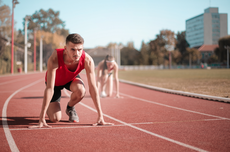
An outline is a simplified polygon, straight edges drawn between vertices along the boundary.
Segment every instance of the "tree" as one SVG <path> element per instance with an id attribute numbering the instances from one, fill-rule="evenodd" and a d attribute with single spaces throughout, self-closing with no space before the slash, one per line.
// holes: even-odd
<path id="1" fill-rule="evenodd" d="M 134 42 L 128 42 L 128 43 L 127 47 L 123 47 L 121 50 L 121 65 L 139 65 L 140 63 L 140 52 L 134 48 L 133 43 Z"/>
<path id="2" fill-rule="evenodd" d="M 170 30 L 161 30 L 160 32 L 160 36 L 161 36 L 165 43 L 165 47 L 167 51 L 173 51 L 175 46 L 176 42 L 174 35 L 175 35 L 174 32 L 173 32 Z"/>
<path id="3" fill-rule="evenodd" d="M 148 48 L 149 50 L 148 45 L 145 44 L 143 40 L 142 42 L 141 51 L 140 50 L 141 55 L 141 59 L 140 64 L 145 65 L 149 65 L 149 53 Z"/>
<path id="4" fill-rule="evenodd" d="M 10 46 L 4 46 L 4 51 L 1 53 L 0 58 L 0 74 L 9 73 L 10 73 L 11 65 L 11 57 L 10 48 L 11 50 Z"/>
<path id="5" fill-rule="evenodd" d="M 11 33 L 11 20 L 10 7 L 6 5 L 2 5 L 4 6 L 0 6 L 0 33 L 2 36 L 7 38 L 10 37 Z"/>
<path id="6" fill-rule="evenodd" d="M 176 49 L 180 52 L 181 56 L 181 60 L 178 60 L 177 62 L 182 64 L 184 61 L 184 60 L 186 53 L 186 48 L 190 46 L 189 45 L 187 41 L 186 42 L 185 33 L 186 35 L 185 31 L 181 32 L 178 32 L 176 35 L 176 41 L 177 39 L 176 45 Z"/>
<path id="7" fill-rule="evenodd" d="M 218 56 L 219 63 L 220 62 L 226 62 L 227 60 L 227 51 L 225 47 L 226 46 L 230 46 L 230 35 L 223 37 L 219 39 L 218 44 L 219 44 L 219 48 L 216 48 L 214 51 L 216 55 L 217 56 Z"/>
<path id="8" fill-rule="evenodd" d="M 1 35 L 1 32 L 0 35 L 0 56 L 4 53 L 5 47 L 4 39 Z"/>
<path id="9" fill-rule="evenodd" d="M 56 33 L 52 33 L 43 31 L 37 31 L 36 34 L 36 42 L 37 46 L 36 49 L 37 59 L 35 60 L 39 61 L 40 43 L 40 38 L 43 37 L 42 42 L 43 40 L 43 62 L 46 63 L 47 63 L 48 59 L 54 50 L 54 49 L 59 48 L 63 48 L 65 45 L 65 37 Z M 28 41 L 32 44 L 32 48 L 31 46 L 32 49 L 34 44 L 32 39 Z"/>
<path id="10" fill-rule="evenodd" d="M 11 36 L 11 19 L 10 10 L 9 6 L 3 5 L 4 6 L 0 6 L 0 74 L 7 73 L 7 72 L 10 73 L 11 60 L 10 47 L 8 46 L 6 46 L 6 44 L 8 40 Z M 1 0 L 0 3 L 1 5 Z"/>
<path id="11" fill-rule="evenodd" d="M 181 62 L 182 58 L 181 52 L 177 49 L 173 51 L 172 52 L 172 62 L 173 64 L 177 64 Z"/>
<path id="12" fill-rule="evenodd" d="M 165 44 L 164 40 L 162 39 L 160 35 L 157 35 L 157 38 L 154 40 L 150 41 L 149 46 L 150 44 L 150 64 L 155 65 L 160 65 L 164 64 L 164 57 L 166 53 Z"/>
<path id="13" fill-rule="evenodd" d="M 63 48 L 65 44 L 65 38 L 69 35 L 69 31 L 65 28 L 65 22 L 63 21 L 59 18 L 60 12 L 49 9 L 46 11 L 42 9 L 39 10 L 30 16 L 32 17 L 28 20 L 27 24 L 28 24 L 27 30 L 29 37 L 28 42 L 32 44 L 31 49 L 27 50 L 33 52 L 34 45 L 33 34 L 36 29 L 36 49 L 37 59 L 35 60 L 39 61 L 40 42 L 40 38 L 43 37 L 43 62 L 46 63 L 49 57 L 56 48 Z M 18 43 L 23 44 L 24 42 L 24 37 L 21 30 L 19 30 L 18 39 Z M 25 17 L 24 19 L 23 26 L 25 23 Z"/>
<path id="14" fill-rule="evenodd" d="M 201 58 L 201 54 L 198 49 L 194 48 L 188 48 L 187 47 L 186 52 L 184 56 L 184 60 L 187 61 L 188 64 L 191 60 L 191 64 L 195 62 L 198 62 Z"/>
<path id="15" fill-rule="evenodd" d="M 31 33 L 35 28 L 37 28 L 46 32 L 56 33 L 65 37 L 69 34 L 69 31 L 65 29 L 65 22 L 63 21 L 59 18 L 60 12 L 58 11 L 55 12 L 54 10 L 50 9 L 49 9 L 46 11 L 42 9 L 39 9 L 41 10 L 35 12 L 31 17 L 31 18 L 28 22 L 28 29 Z M 24 19 L 23 26 L 25 23 L 25 17 Z"/>
<path id="16" fill-rule="evenodd" d="M 169 55 L 169 53 L 167 51 L 171 50 L 170 51 L 174 50 L 175 43 L 174 32 L 173 32 L 169 30 L 161 30 L 159 35 L 157 35 L 157 38 L 149 43 L 150 47 L 150 63 L 154 65 L 168 65 Z"/>
<path id="17" fill-rule="evenodd" d="M 212 54 L 209 58 L 208 61 L 209 65 L 210 63 L 214 63 L 218 62 L 218 56 L 216 54 Z"/>

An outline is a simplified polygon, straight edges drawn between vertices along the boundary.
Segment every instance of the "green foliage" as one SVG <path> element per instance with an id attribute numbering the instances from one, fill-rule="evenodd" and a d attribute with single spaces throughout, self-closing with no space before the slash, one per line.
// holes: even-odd
<path id="1" fill-rule="evenodd" d="M 140 52 L 133 47 L 133 42 L 129 42 L 128 45 L 128 47 L 123 47 L 121 50 L 121 65 L 139 65 L 140 63 Z"/>
<path id="2" fill-rule="evenodd" d="M 140 64 L 143 65 L 149 65 L 149 49 L 148 45 L 145 44 L 143 40 L 142 43 L 142 44 L 140 52 L 141 54 Z"/>
<path id="3" fill-rule="evenodd" d="M 218 56 L 214 54 L 213 53 L 211 57 L 210 55 L 210 59 L 209 57 L 208 61 L 209 65 L 211 63 L 217 63 L 218 61 Z"/>
<path id="4" fill-rule="evenodd" d="M 226 64 L 227 58 L 227 49 L 224 47 L 229 46 L 230 48 L 230 35 L 228 35 L 228 36 L 220 38 L 218 42 L 219 44 L 219 48 L 216 48 L 214 51 L 215 55 L 219 57 L 218 58 L 219 62 L 223 62 L 221 63 L 225 62 Z"/>
<path id="5" fill-rule="evenodd" d="M 177 60 L 176 62 L 180 64 L 186 63 L 184 62 L 187 61 L 183 58 L 185 58 L 187 53 L 186 54 L 186 49 L 187 47 L 188 49 L 189 45 L 185 38 L 185 31 L 181 32 L 178 32 L 176 36 L 177 43 L 176 44 L 176 48 L 180 53 L 181 54 L 180 59 L 175 59 Z"/>
<path id="6" fill-rule="evenodd" d="M 167 38 L 168 31 L 166 32 L 165 32 L 162 30 L 155 40 L 150 41 L 149 46 L 150 44 L 150 63 L 152 63 L 154 65 L 165 65 L 165 58 L 167 61 L 168 55 L 167 50 L 165 46 L 170 43 Z"/>
<path id="7" fill-rule="evenodd" d="M 34 52 L 34 42 L 33 38 L 34 30 L 37 29 L 36 36 L 36 59 L 38 63 L 39 61 L 40 39 L 43 35 L 43 60 L 45 64 L 53 51 L 53 50 L 57 48 L 64 47 L 65 43 L 65 37 L 69 34 L 69 30 L 65 29 L 65 22 L 59 18 L 60 12 L 58 11 L 53 11 L 51 8 L 46 11 L 40 8 L 40 10 L 31 15 L 31 19 L 27 21 L 28 25 L 27 32 L 29 37 L 28 38 L 28 42 L 31 43 L 31 47 L 28 48 L 28 52 Z M 11 65 L 11 51 L 10 46 L 6 46 L 7 38 L 11 38 L 11 15 L 9 6 L 4 5 L 0 7 L 0 73 L 10 73 Z M 14 31 L 14 41 L 15 46 L 14 48 L 16 52 L 16 46 L 24 50 L 24 30 Z M 33 63 L 30 64 L 32 65 L 28 65 L 28 71 L 33 70 Z M 14 70 L 16 73 L 17 69 L 15 61 Z M 24 18 L 23 26 L 24 28 L 25 20 Z M 21 58 L 20 61 L 25 62 Z M 33 59 L 33 53 L 32 56 Z"/>
<path id="8" fill-rule="evenodd" d="M 37 11 L 32 15 L 30 20 L 28 20 L 28 30 L 31 32 L 36 28 L 40 30 L 42 30 L 46 32 L 56 33 L 65 37 L 69 34 L 69 32 L 66 28 L 65 30 L 65 22 L 60 19 L 59 17 L 60 13 L 59 11 L 55 11 L 51 9 L 49 9 L 46 11 L 42 9 L 38 10 L 40 11 Z M 25 23 L 25 18 L 23 24 L 24 25 Z"/>
<path id="9" fill-rule="evenodd" d="M 191 60 L 191 62 L 196 63 L 197 61 L 201 59 L 201 54 L 198 49 L 192 48 L 188 48 L 187 47 L 186 52 L 184 56 L 184 60 L 188 60 L 187 61 Z"/>
<path id="10" fill-rule="evenodd" d="M 11 51 L 9 46 L 5 47 L 4 46 L 4 51 L 2 53 L 0 57 L 0 74 L 10 73 L 11 65 L 11 55 L 10 51 Z"/>
<path id="11" fill-rule="evenodd" d="M 6 37 L 10 37 L 11 33 L 11 20 L 10 7 L 6 5 L 2 5 L 4 6 L 0 6 L 0 33 L 1 35 Z"/>
<path id="12" fill-rule="evenodd" d="M 179 50 L 176 50 L 172 51 L 172 64 L 175 65 L 181 62 L 182 58 L 181 52 Z"/>

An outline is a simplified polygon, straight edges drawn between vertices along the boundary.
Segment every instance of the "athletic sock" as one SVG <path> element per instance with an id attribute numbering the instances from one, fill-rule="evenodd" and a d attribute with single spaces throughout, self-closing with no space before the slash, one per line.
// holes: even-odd
<path id="1" fill-rule="evenodd" d="M 67 103 L 67 109 L 72 109 L 74 107 L 70 107 Z"/>

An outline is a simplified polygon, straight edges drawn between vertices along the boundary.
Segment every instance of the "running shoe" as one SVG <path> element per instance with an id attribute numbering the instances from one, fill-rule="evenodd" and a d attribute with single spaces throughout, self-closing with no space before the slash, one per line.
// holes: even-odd
<path id="1" fill-rule="evenodd" d="M 79 122 L 79 118 L 76 112 L 75 107 L 71 107 L 73 108 L 68 108 L 66 109 L 66 113 L 69 117 L 69 122 Z"/>
<path id="2" fill-rule="evenodd" d="M 107 95 L 103 90 L 101 93 L 101 97 L 103 98 L 107 97 Z"/>

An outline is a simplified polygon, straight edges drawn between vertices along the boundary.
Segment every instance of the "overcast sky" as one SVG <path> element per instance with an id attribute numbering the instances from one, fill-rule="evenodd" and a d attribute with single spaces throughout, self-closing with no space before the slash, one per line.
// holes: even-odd
<path id="1" fill-rule="evenodd" d="M 19 4 L 15 6 L 14 14 L 15 12 L 14 18 L 17 23 L 15 26 L 16 29 L 23 29 L 23 18 L 27 15 L 31 15 L 40 10 L 41 9 L 48 10 L 49 8 L 60 12 L 60 19 L 65 21 L 66 27 L 70 33 L 79 33 L 85 40 L 84 48 L 93 48 L 97 46 L 106 46 L 111 42 L 127 44 L 127 42 L 133 41 L 135 48 L 139 50 L 141 46 L 141 42 L 143 41 L 147 43 L 151 40 L 155 39 L 160 30 L 167 29 L 174 31 L 175 33 L 185 31 L 185 21 L 190 18 L 204 13 L 204 9 L 211 7 L 219 7 L 219 13 L 228 13 L 228 33 L 229 35 L 230 15 L 230 0 L 189 0 L 191 1 L 183 0 L 80 0 L 18 0 Z M 12 8 L 12 0 L 2 0 L 2 5 L 5 4 Z"/>

